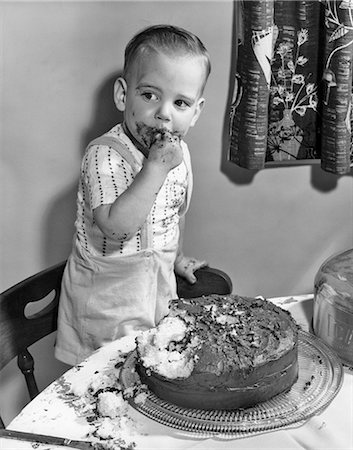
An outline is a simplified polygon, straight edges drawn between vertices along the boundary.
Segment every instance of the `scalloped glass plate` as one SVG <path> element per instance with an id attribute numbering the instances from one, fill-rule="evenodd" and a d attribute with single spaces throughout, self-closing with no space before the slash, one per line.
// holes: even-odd
<path id="1" fill-rule="evenodd" d="M 313 416 L 321 413 L 335 397 L 341 387 L 343 379 L 343 370 L 342 365 L 338 357 L 325 343 L 315 336 L 300 330 L 299 335 L 298 355 L 299 371 L 298 379 L 289 392 L 278 395 L 268 401 L 258 404 L 251 408 L 235 410 L 204 410 L 183 408 L 160 399 L 153 392 L 149 391 L 146 401 L 141 404 L 135 402 L 133 397 L 128 399 L 131 406 L 144 415 L 160 423 L 185 432 L 200 434 L 204 437 L 215 435 L 233 439 L 262 433 L 281 428 L 300 425 Z M 134 350 L 127 358 L 121 370 L 120 379 L 124 388 L 132 387 L 140 380 L 135 369 L 136 363 L 136 354 Z"/>

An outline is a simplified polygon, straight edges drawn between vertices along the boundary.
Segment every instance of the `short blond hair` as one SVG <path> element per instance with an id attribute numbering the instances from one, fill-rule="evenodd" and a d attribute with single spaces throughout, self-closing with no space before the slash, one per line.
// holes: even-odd
<path id="1" fill-rule="evenodd" d="M 202 90 L 204 89 L 209 75 L 211 71 L 211 66 L 209 54 L 204 45 L 198 37 L 192 33 L 182 28 L 169 25 L 154 25 L 143 30 L 134 36 L 127 45 L 125 50 L 124 73 L 123 75 L 125 79 L 129 76 L 131 70 L 134 62 L 145 52 L 152 51 L 162 52 L 168 55 L 184 53 L 191 56 L 200 57 L 203 61 L 205 69 L 205 75 Z"/>

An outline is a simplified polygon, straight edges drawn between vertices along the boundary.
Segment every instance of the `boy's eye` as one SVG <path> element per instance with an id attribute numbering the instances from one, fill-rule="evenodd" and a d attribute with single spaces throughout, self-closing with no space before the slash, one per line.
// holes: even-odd
<path id="1" fill-rule="evenodd" d="M 142 94 L 141 94 L 143 98 L 147 101 L 157 101 L 158 99 L 157 95 L 151 92 L 142 92 Z"/>
<path id="2" fill-rule="evenodd" d="M 182 109 L 185 109 L 189 107 L 190 106 L 186 101 L 179 99 L 181 100 L 176 100 L 175 102 L 176 106 Z"/>

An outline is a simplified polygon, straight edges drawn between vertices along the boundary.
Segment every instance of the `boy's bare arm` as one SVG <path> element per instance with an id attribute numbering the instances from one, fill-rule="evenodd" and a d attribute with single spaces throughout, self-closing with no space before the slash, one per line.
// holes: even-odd
<path id="1" fill-rule="evenodd" d="M 143 167 L 127 190 L 122 193 L 112 204 L 102 205 L 94 210 L 94 218 L 98 226 L 105 235 L 114 239 L 127 239 L 133 235 L 140 229 L 147 217 L 152 207 L 156 197 L 166 178 L 170 170 L 179 165 L 182 161 L 182 150 L 180 144 L 171 143 L 164 138 L 157 141 L 151 146 L 148 158 L 145 162 Z"/>
<path id="2" fill-rule="evenodd" d="M 168 174 L 155 164 L 148 164 L 146 163 L 127 190 L 118 197 L 113 204 L 102 205 L 94 210 L 94 218 L 98 226 L 105 235 L 114 239 L 127 239 L 137 232 L 144 222 L 150 211 L 154 201 L 167 175 Z"/>

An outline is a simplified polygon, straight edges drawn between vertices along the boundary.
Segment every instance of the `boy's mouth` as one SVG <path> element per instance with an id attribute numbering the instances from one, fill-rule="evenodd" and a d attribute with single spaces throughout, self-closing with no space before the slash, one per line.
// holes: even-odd
<path id="1" fill-rule="evenodd" d="M 136 123 L 136 131 L 144 145 L 149 149 L 154 143 L 164 137 L 168 137 L 177 138 L 179 141 L 181 138 L 181 134 L 177 132 L 173 132 L 165 128 L 152 127 L 141 123 Z"/>

